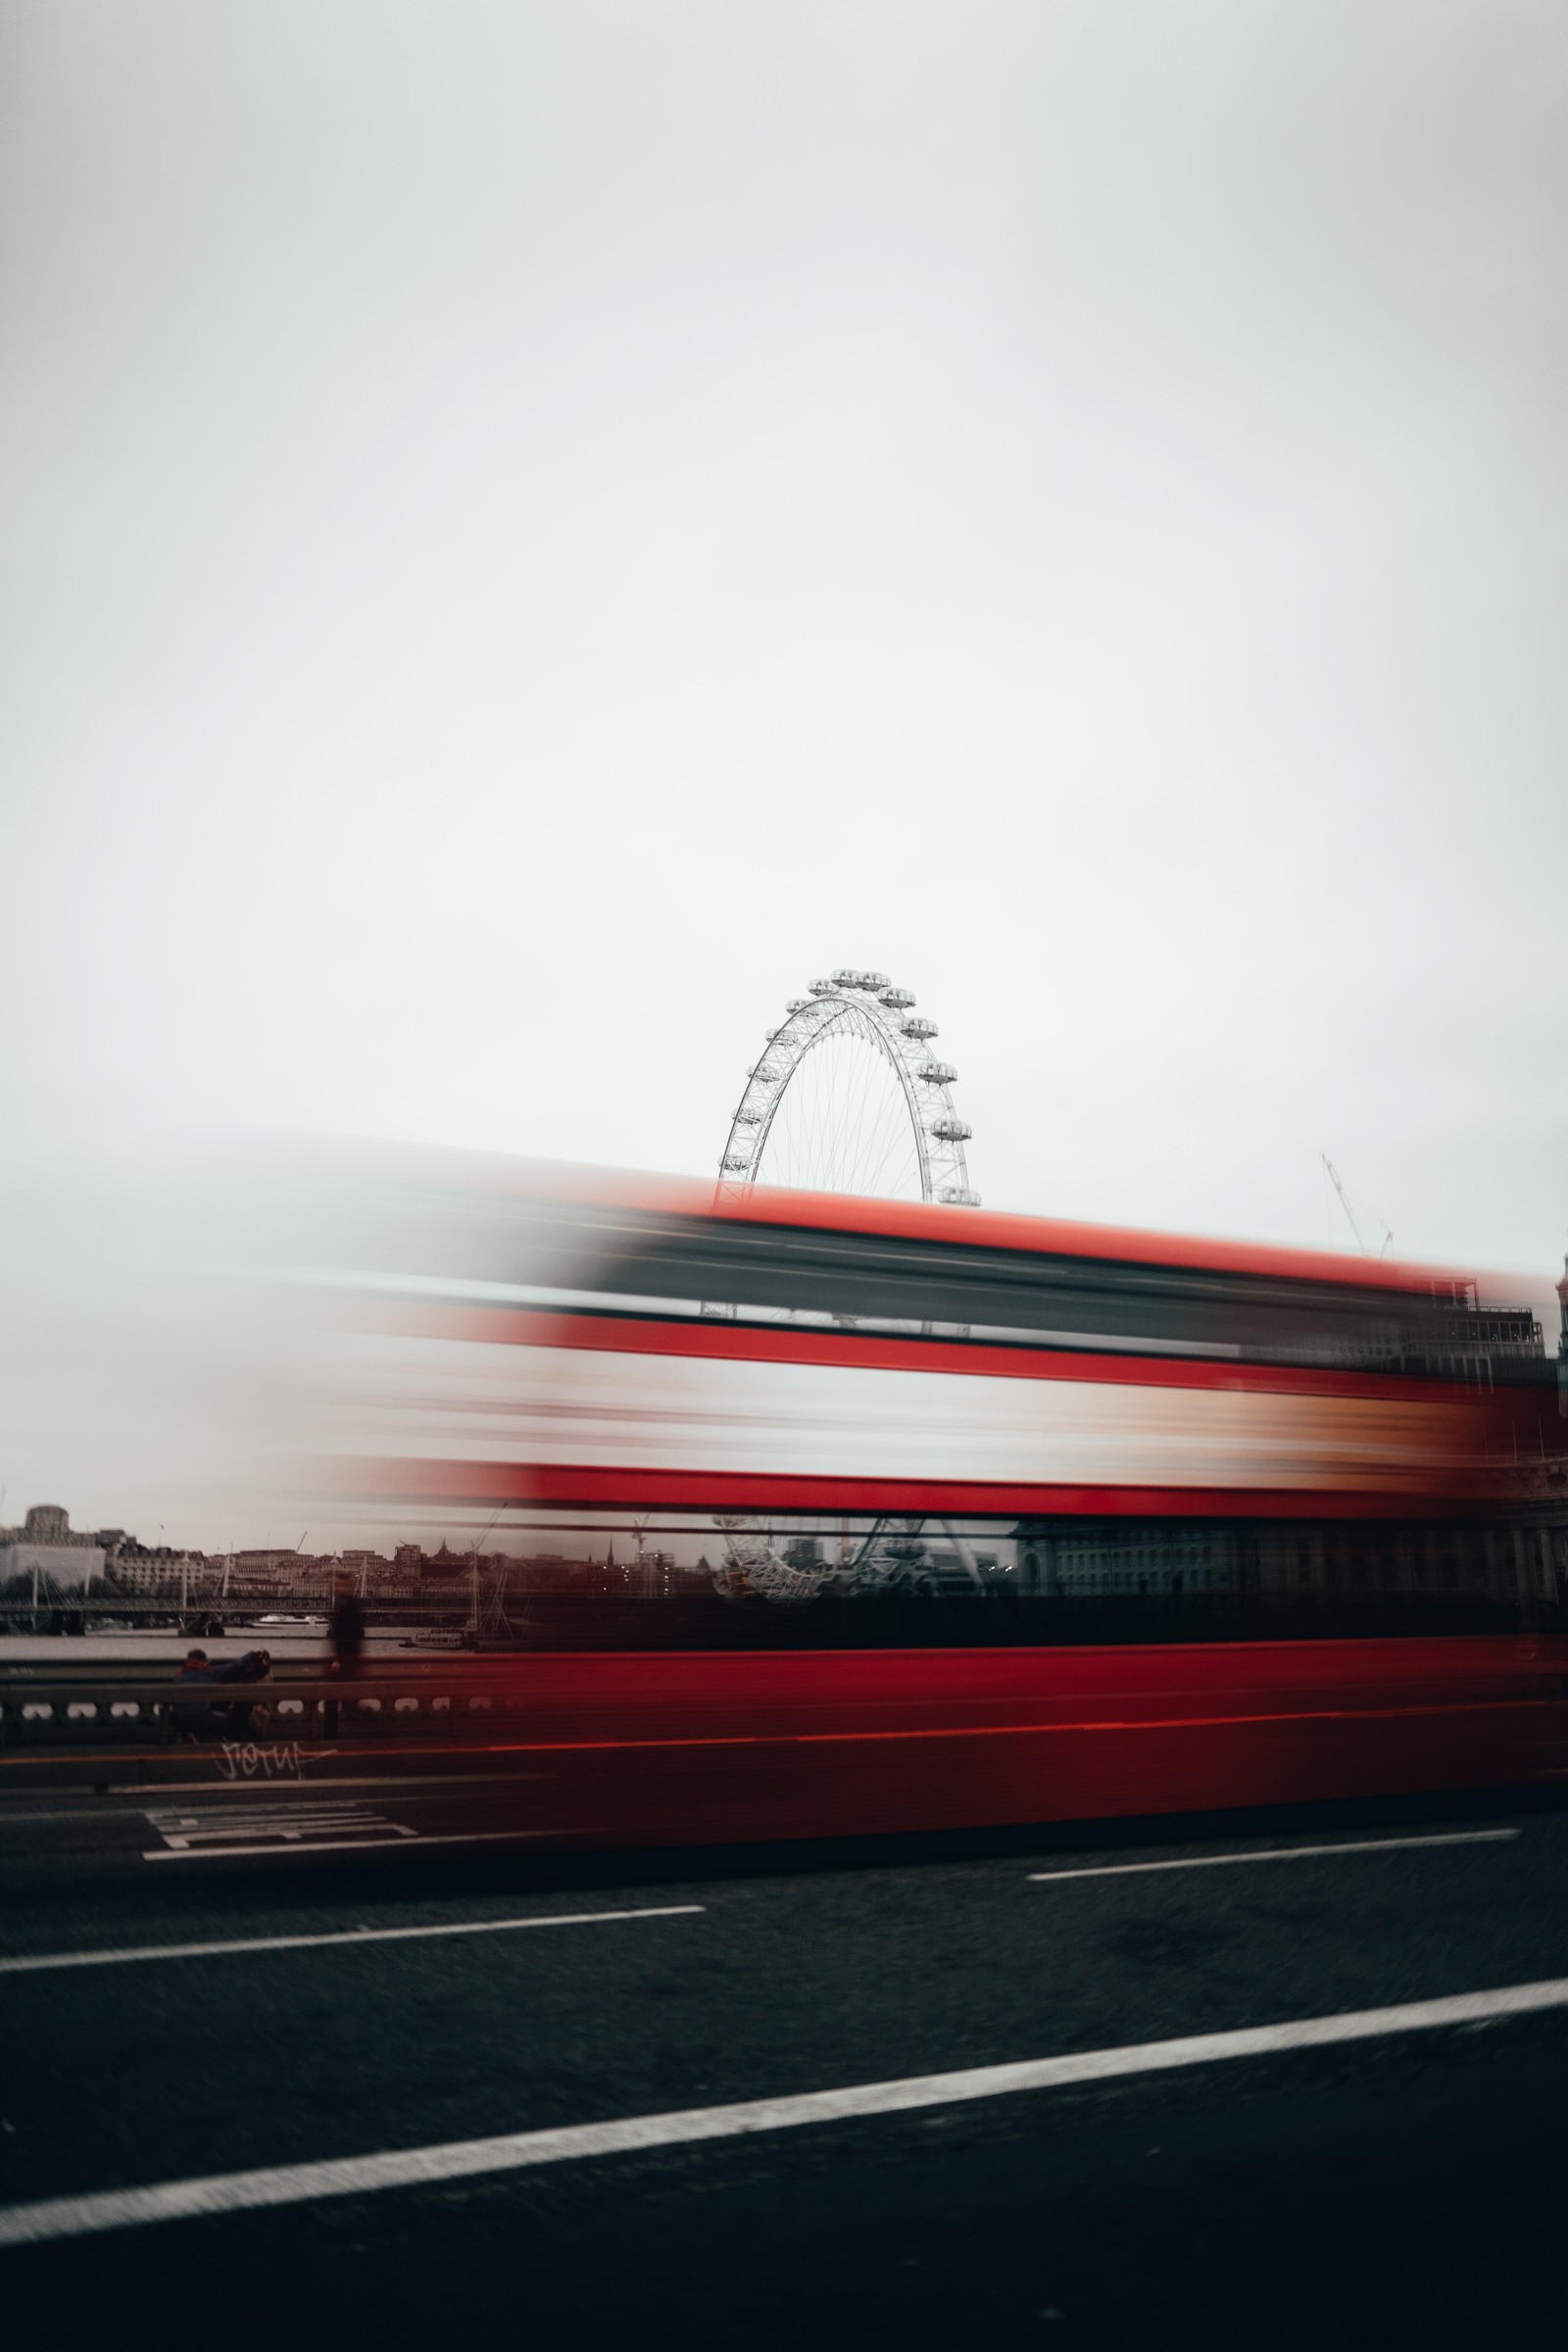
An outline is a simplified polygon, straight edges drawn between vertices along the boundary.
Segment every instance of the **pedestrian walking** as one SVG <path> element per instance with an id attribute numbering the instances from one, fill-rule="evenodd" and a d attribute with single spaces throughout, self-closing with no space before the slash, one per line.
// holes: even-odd
<path id="1" fill-rule="evenodd" d="M 361 1670 L 366 1629 L 364 1609 L 349 1578 L 340 1574 L 334 1581 L 329 1632 L 333 1654 L 327 1668 L 328 1676 L 352 1680 Z M 339 1712 L 337 1701 L 331 1700 L 324 1709 L 324 1731 L 327 1738 L 337 1737 Z"/>

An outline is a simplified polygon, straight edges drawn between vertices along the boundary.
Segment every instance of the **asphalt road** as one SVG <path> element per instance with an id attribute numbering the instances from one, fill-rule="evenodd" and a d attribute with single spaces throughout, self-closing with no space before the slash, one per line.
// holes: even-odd
<path id="1" fill-rule="evenodd" d="M 61 2199 L 85 2218 L 102 2192 L 805 2094 L 1432 2000 L 1568 1977 L 1568 1812 L 1491 1804 L 1142 1828 L 954 1847 L 534 1861 L 509 1844 L 435 1844 L 489 1815 L 460 1789 L 373 1788 L 9 1797 L 0 1809 L 0 1960 L 50 1963 L 0 1969 L 0 2205 Z M 0 2311 L 68 2343 L 155 2327 L 177 2339 L 445 2342 L 467 2328 L 532 2345 L 1476 2341 L 1560 2341 L 1568 2123 L 1568 2006 L 1539 2013 L 926 2105 L 331 2196 L 290 2174 L 287 2203 L 59 2236 L 0 2252 Z M 60 1966 L 67 1955 L 178 1946 L 165 1957 Z M 300 1937 L 273 1949 L 189 1949 Z"/>

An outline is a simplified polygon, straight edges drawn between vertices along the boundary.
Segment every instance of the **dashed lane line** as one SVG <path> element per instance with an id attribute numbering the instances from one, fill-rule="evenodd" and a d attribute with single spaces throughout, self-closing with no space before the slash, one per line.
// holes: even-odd
<path id="1" fill-rule="evenodd" d="M 241 2212 L 664 2147 L 901 2113 L 1000 2096 L 1514 2018 L 1568 2006 L 1568 1978 L 1331 2016 L 785 2096 L 176 2180 L 0 2208 L 0 2247 L 71 2238 L 125 2228 Z"/>
<path id="2" fill-rule="evenodd" d="M 1505 1841 L 1519 1838 L 1516 1826 L 1487 1830 L 1353 1840 L 1094 1866 L 1029 1873 L 1030 1883 L 1050 1883 L 1259 1863 L 1268 1863 L 1384 1851 Z"/>
<path id="3" fill-rule="evenodd" d="M 425 1938 L 511 1933 L 515 1931 L 684 1916 L 701 1913 L 706 1905 L 676 1905 L 452 1923 L 448 1922 L 384 1929 L 368 1929 L 16 1956 L 0 1958 L 0 1975 L 310 1948 L 352 1946 Z"/>

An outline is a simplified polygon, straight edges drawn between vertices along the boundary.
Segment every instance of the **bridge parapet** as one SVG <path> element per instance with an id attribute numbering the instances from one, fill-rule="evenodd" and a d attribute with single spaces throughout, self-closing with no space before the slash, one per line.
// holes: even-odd
<path id="1" fill-rule="evenodd" d="M 529 1706 L 530 1694 L 514 1682 L 480 1666 L 466 1674 L 414 1667 L 393 1675 L 326 1676 L 250 1683 L 231 1682 L 189 1686 L 103 1677 L 0 1680 L 0 1747 L 59 1745 L 62 1739 L 96 1746 L 106 1742 L 215 1745 L 221 1734 L 200 1739 L 177 1731 L 174 1711 L 194 1708 L 227 1714 L 242 1737 L 258 1736 L 265 1711 L 265 1736 L 274 1740 L 316 1742 L 384 1731 L 438 1736 Z"/>

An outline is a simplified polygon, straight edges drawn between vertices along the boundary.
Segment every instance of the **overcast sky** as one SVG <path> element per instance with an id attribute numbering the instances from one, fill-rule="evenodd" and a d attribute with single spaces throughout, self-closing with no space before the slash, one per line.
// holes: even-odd
<path id="1" fill-rule="evenodd" d="M 809 978 L 842 960 L 886 968 L 938 1019 L 989 1205 L 1310 1242 L 1328 1239 L 1322 1151 L 1411 1252 L 1557 1273 L 1568 1233 L 1568 15 L 1559 4 L 1278 4 L 658 5 L 45 0 L 3 8 L 3 762 L 0 1101 L 12 1138 L 252 1121 L 708 1172 L 765 1027 Z"/>

